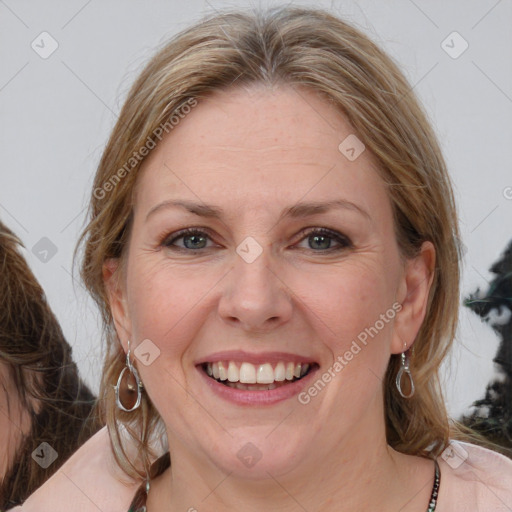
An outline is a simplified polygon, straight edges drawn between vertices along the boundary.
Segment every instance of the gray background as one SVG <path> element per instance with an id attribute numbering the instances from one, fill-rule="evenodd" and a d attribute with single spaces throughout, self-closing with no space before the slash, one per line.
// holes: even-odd
<path id="1" fill-rule="evenodd" d="M 0 0 L 0 107 L 1 125 L 0 218 L 20 236 L 27 248 L 26 257 L 44 289 L 70 343 L 84 378 L 96 391 L 101 365 L 101 337 L 98 313 L 72 268 L 72 252 L 85 218 L 85 210 L 95 168 L 128 89 L 156 46 L 203 15 L 223 8 L 250 5 L 275 5 L 281 2 L 161 1 L 101 0 L 44 1 Z M 459 208 L 463 243 L 466 247 L 462 292 L 464 296 L 478 287 L 486 288 L 491 275 L 488 270 L 512 236 L 512 120 L 512 0 L 452 1 L 428 1 L 412 0 L 340 2 L 314 2 L 318 6 L 328 7 L 363 30 L 397 59 L 426 108 L 439 135 L 453 179 Z M 491 328 L 464 307 L 461 317 L 456 346 L 451 359 L 444 367 L 445 385 L 450 413 L 457 416 L 482 394 L 494 371 L 492 361 L 499 343 Z M 470 46 L 456 59 L 447 54 L 441 43 L 455 30 Z M 48 254 L 46 263 L 35 255 L 43 237 L 50 239 L 57 252 Z M 40 40 L 44 30 L 58 43 L 58 49 L 45 60 L 30 46 L 34 40 L 41 52 L 50 50 L 51 39 Z M 445 44 L 453 47 L 452 54 L 461 52 L 464 42 L 451 35 Z M 311 2 L 291 2 L 308 6 Z"/>

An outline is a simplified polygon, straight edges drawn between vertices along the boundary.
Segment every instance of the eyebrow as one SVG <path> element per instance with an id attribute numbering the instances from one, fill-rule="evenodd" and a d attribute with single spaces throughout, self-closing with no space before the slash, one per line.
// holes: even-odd
<path id="1" fill-rule="evenodd" d="M 371 218 L 368 212 L 356 204 L 346 200 L 340 199 L 326 202 L 315 202 L 299 203 L 283 210 L 279 218 L 280 221 L 287 217 L 294 218 L 298 218 L 311 216 L 328 212 L 333 209 L 346 209 L 358 212 L 371 221 Z M 202 204 L 184 200 L 169 200 L 161 203 L 152 208 L 146 216 L 146 221 L 154 214 L 158 211 L 171 208 L 182 208 L 195 215 L 208 218 L 222 219 L 225 215 L 224 209 L 212 205 Z"/>

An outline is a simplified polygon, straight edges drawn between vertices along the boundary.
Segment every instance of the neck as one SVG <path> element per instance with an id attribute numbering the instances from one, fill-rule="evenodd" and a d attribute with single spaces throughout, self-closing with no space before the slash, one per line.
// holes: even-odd
<path id="1" fill-rule="evenodd" d="M 148 499 L 148 510 L 179 510 L 224 511 L 242 509 L 249 512 L 262 510 L 279 510 L 283 512 L 302 510 L 313 512 L 327 511 L 346 512 L 357 510 L 370 510 L 412 512 L 422 512 L 426 510 L 433 479 L 433 461 L 399 453 L 387 445 L 384 426 L 378 431 L 373 426 L 367 430 L 358 425 L 333 448 L 321 455 L 320 450 L 312 449 L 309 458 L 284 475 L 276 476 L 267 471 L 268 478 L 252 480 L 242 478 L 232 473 L 225 473 L 206 461 L 196 459 L 175 439 L 170 436 L 171 467 L 154 481 Z"/>
<path id="2" fill-rule="evenodd" d="M 359 510 L 382 510 L 383 498 L 389 489 L 394 488 L 394 482 L 400 481 L 392 450 L 386 446 L 364 457 L 353 447 L 348 447 L 336 457 L 319 461 L 314 466 L 305 463 L 284 476 L 276 476 L 269 473 L 267 479 L 254 481 L 223 473 L 209 474 L 197 468 L 187 468 L 180 465 L 168 471 L 166 499 L 164 501 L 171 505 L 167 510 L 189 510 L 190 506 L 198 510 L 218 511 L 239 510 L 249 511 L 276 510 L 285 512 L 298 510 L 319 511 L 335 510 L 341 512 Z M 193 479 L 188 478 L 191 469 L 194 475 Z M 189 487 L 192 480 L 195 484 Z M 389 508 L 395 511 L 400 508 Z"/>

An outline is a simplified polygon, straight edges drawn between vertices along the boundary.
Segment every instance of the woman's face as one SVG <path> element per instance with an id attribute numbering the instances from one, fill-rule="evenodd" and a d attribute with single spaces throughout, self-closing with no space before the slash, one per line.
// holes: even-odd
<path id="1" fill-rule="evenodd" d="M 119 336 L 126 350 L 129 339 L 132 351 L 145 339 L 135 358 L 145 389 L 166 424 L 173 465 L 185 460 L 256 478 L 302 470 L 335 455 L 345 459 L 356 455 L 356 448 L 385 439 L 382 386 L 390 355 L 412 344 L 423 318 L 434 254 L 426 248 L 415 260 L 403 261 L 397 248 L 390 199 L 368 150 L 362 151 L 347 120 L 331 105 L 311 91 L 286 87 L 275 89 L 257 86 L 218 92 L 198 104 L 149 155 L 138 178 L 133 225 L 121 287 L 110 286 L 112 307 Z M 111 261 L 104 269 L 107 282 L 114 265 Z M 300 380 L 287 380 L 308 370 Z"/>

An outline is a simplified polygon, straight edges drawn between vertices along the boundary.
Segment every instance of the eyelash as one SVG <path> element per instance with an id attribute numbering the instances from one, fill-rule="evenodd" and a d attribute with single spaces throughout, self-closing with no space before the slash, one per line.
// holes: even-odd
<path id="1" fill-rule="evenodd" d="M 325 228 L 309 228 L 299 241 L 300 242 L 312 236 L 323 236 L 336 240 L 340 245 L 337 247 L 329 247 L 328 249 L 322 250 L 306 249 L 318 253 L 329 253 L 344 250 L 353 247 L 352 243 L 349 238 L 342 234 Z M 211 239 L 211 238 L 207 230 L 203 230 L 196 228 L 186 228 L 175 233 L 169 236 L 165 236 L 160 243 L 161 246 L 171 250 L 183 252 L 198 252 L 211 249 L 211 247 L 196 249 L 190 249 L 173 245 L 176 241 L 187 236 L 205 236 Z"/>

